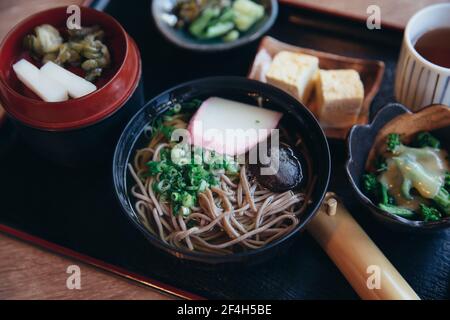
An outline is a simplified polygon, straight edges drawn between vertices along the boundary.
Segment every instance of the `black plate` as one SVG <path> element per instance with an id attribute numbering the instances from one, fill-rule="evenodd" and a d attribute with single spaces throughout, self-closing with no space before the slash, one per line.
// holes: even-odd
<path id="1" fill-rule="evenodd" d="M 171 11 L 167 11 L 166 6 L 172 3 L 175 3 L 175 0 L 153 0 L 151 6 L 152 16 L 158 29 L 167 40 L 180 47 L 185 49 L 203 52 L 224 51 L 239 47 L 249 43 L 255 41 L 268 31 L 275 21 L 278 14 L 278 0 L 261 0 L 260 4 L 264 6 L 265 10 L 265 15 L 248 30 L 240 35 L 240 36 L 236 41 L 225 42 L 220 39 L 202 40 L 198 40 L 186 31 L 177 29 L 168 25 L 162 18 L 164 14 L 167 14 Z"/>
<path id="2" fill-rule="evenodd" d="M 21 142 L 17 142 L 9 152 L 0 158 L 0 222 L 139 274 L 144 275 L 209 298 L 217 298 L 340 299 L 356 299 L 357 295 L 331 261 L 311 237 L 306 233 L 299 237 L 286 253 L 258 267 L 213 272 L 195 268 L 189 263 L 181 263 L 150 246 L 144 236 L 133 227 L 121 212 L 112 188 L 111 163 L 84 170 L 69 170 L 57 167 L 35 156 Z M 450 231 L 431 235 L 412 235 L 393 232 L 375 221 L 355 197 L 345 175 L 344 164 L 346 159 L 345 144 L 339 141 L 329 141 L 332 153 L 333 169 L 330 189 L 337 192 L 360 224 L 422 299 L 450 299 Z M 224 53 L 208 55 L 192 53 L 177 49 L 160 35 L 151 21 L 147 1 L 139 1 L 132 7 L 123 1 L 113 0 L 105 10 L 118 19 L 137 42 L 142 53 L 145 91 L 148 99 L 177 84 L 200 77 L 216 75 L 246 75 L 256 53 L 257 43 Z M 289 16 L 301 14 L 298 10 L 281 6 L 280 15 L 269 35 L 289 43 L 349 56 L 383 60 L 387 64 L 382 88 L 372 103 L 372 112 L 393 99 L 393 80 L 401 35 L 383 30 L 368 31 L 365 26 L 301 12 L 316 22 L 326 21 L 325 31 L 291 24 Z M 354 30 L 351 35 L 340 35 L 341 29 L 328 27 L 333 22 L 347 30 Z"/>

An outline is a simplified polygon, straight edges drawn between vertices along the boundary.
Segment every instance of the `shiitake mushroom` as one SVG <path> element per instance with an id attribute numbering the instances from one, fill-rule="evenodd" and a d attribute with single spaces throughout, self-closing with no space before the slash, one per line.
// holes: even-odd
<path id="1" fill-rule="evenodd" d="M 263 164 L 258 160 L 256 164 L 249 164 L 249 170 L 256 179 L 259 184 L 268 189 L 274 192 L 282 192 L 294 189 L 301 185 L 304 177 L 303 167 L 300 154 L 290 147 L 286 145 L 278 148 L 269 149 L 268 155 L 270 158 L 269 164 Z M 273 160 L 279 158 L 278 170 L 269 174 L 262 174 L 262 168 L 270 168 L 273 164 Z"/>

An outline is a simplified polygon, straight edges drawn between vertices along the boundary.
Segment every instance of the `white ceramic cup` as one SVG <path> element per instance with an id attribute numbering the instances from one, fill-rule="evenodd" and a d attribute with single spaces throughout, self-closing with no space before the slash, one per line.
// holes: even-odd
<path id="1" fill-rule="evenodd" d="M 409 21 L 405 30 L 400 54 L 397 66 L 395 85 L 395 96 L 397 101 L 414 111 L 418 110 L 431 104 L 441 104 L 450 105 L 450 69 L 431 63 L 423 57 L 415 50 L 414 45 L 418 38 L 428 31 L 438 28 L 450 28 L 450 3 L 444 3 L 429 6 L 417 12 Z"/>

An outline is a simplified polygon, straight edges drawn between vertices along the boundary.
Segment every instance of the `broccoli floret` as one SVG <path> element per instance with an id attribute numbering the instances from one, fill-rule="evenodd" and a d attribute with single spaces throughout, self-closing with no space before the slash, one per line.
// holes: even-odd
<path id="1" fill-rule="evenodd" d="M 376 175 L 372 173 L 367 173 L 363 175 L 363 188 L 367 195 L 372 197 L 383 204 L 395 204 L 394 198 L 389 195 L 387 187 L 383 184 L 378 181 Z"/>
<path id="2" fill-rule="evenodd" d="M 410 218 L 414 216 L 415 214 L 414 212 L 406 208 L 397 207 L 397 206 L 389 204 L 385 204 L 381 203 L 379 205 L 380 209 L 381 209 L 389 213 L 407 218 Z"/>
<path id="3" fill-rule="evenodd" d="M 415 145 L 419 147 L 430 147 L 435 149 L 439 149 L 440 147 L 440 141 L 428 132 L 421 132 L 416 136 L 414 144 Z"/>
<path id="4" fill-rule="evenodd" d="M 382 172 L 387 170 L 387 163 L 385 159 L 381 156 L 378 156 L 374 164 L 377 172 Z"/>
<path id="5" fill-rule="evenodd" d="M 401 145 L 400 136 L 399 134 L 393 133 L 388 134 L 386 145 L 387 143 L 387 150 L 391 152 L 393 152 L 397 147 Z"/>
<path id="6" fill-rule="evenodd" d="M 428 206 L 424 204 L 420 204 L 420 209 L 422 217 L 425 222 L 430 221 L 437 221 L 441 219 L 441 213 L 436 208 Z"/>
<path id="7" fill-rule="evenodd" d="M 433 200 L 444 213 L 448 216 L 450 216 L 450 196 L 448 191 L 443 187 L 439 190 L 439 191 L 437 195 L 433 198 Z"/>
<path id="8" fill-rule="evenodd" d="M 376 194 L 378 187 L 378 183 L 377 179 L 375 175 L 371 173 L 368 173 L 363 175 L 363 187 L 367 194 Z"/>

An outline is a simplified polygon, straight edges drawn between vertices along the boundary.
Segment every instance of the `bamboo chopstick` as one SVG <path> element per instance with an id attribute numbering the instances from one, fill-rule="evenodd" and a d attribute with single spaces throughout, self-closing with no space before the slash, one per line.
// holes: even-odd
<path id="1" fill-rule="evenodd" d="M 324 203 L 319 211 L 306 228 L 326 252 L 361 298 L 365 300 L 420 300 L 418 296 L 396 269 L 348 212 L 341 202 L 336 197 L 333 193 L 327 193 Z"/>

